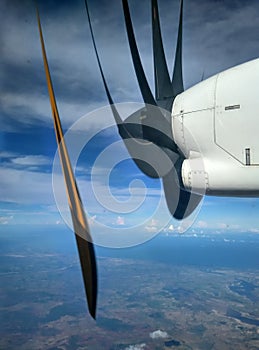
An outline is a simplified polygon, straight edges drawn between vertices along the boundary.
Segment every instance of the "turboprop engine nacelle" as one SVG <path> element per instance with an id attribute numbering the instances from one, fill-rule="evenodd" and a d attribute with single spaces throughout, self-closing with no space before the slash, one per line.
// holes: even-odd
<path id="1" fill-rule="evenodd" d="M 186 158 L 183 163 L 181 172 L 184 186 L 189 190 L 202 192 L 204 186 L 207 195 L 246 196 L 259 196 L 259 70 L 259 58 L 220 73 L 196 85 L 177 96 L 174 102 L 172 110 L 172 124 L 174 139 Z"/>

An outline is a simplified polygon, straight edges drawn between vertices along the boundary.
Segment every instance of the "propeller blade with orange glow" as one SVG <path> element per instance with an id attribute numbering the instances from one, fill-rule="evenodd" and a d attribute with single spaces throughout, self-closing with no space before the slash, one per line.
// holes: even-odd
<path id="1" fill-rule="evenodd" d="M 66 187 L 67 196 L 73 224 L 80 261 L 89 312 L 94 319 L 96 315 L 97 293 L 97 271 L 95 253 L 90 232 L 80 196 L 73 171 L 65 142 L 56 102 L 48 64 L 40 20 L 39 13 L 37 9 L 37 16 L 43 59 L 49 95 L 53 118 L 60 160 Z"/>

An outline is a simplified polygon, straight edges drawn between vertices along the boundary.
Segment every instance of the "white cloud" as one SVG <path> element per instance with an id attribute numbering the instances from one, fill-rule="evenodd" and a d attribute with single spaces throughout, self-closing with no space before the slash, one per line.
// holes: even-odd
<path id="1" fill-rule="evenodd" d="M 89 220 L 89 224 L 94 224 L 94 223 L 97 218 L 97 217 L 98 216 L 94 215 L 90 217 Z"/>
<path id="2" fill-rule="evenodd" d="M 173 224 L 170 224 L 170 225 L 164 228 L 163 231 L 164 232 L 168 234 L 168 233 L 172 233 L 176 231 L 176 229 Z"/>
<path id="3" fill-rule="evenodd" d="M 164 331 L 158 330 L 156 331 L 155 331 L 151 333 L 150 332 L 150 337 L 153 339 L 157 339 L 161 338 L 164 339 L 169 337 L 168 333 Z"/>
<path id="4" fill-rule="evenodd" d="M 4 158 L 11 159 L 9 158 L 17 157 L 17 153 L 4 151 L 0 151 L 0 158 Z"/>
<path id="5" fill-rule="evenodd" d="M 225 223 L 219 223 L 215 225 L 217 229 L 221 230 L 238 231 L 242 228 L 241 227 L 239 224 Z"/>
<path id="6" fill-rule="evenodd" d="M 3 113 L 10 115 L 16 115 L 18 110 L 23 114 L 23 118 L 18 120 L 28 125 L 36 125 L 42 120 L 50 126 L 53 124 L 51 111 L 50 107 L 49 98 L 47 95 L 41 95 L 33 93 L 8 92 L 0 97 Z M 59 97 L 58 100 L 58 108 L 63 127 L 68 128 L 81 117 L 86 114 L 102 107 L 105 103 L 101 102 L 97 103 L 93 102 L 87 104 L 83 101 L 67 101 Z M 96 119 L 96 120 L 90 124 L 84 125 L 86 130 L 90 127 L 99 128 L 103 125 L 103 118 Z M 1 124 L 1 129 L 6 130 L 4 119 Z"/>
<path id="7" fill-rule="evenodd" d="M 228 224 L 224 223 L 218 223 L 217 226 L 219 229 L 227 229 L 228 228 Z"/>
<path id="8" fill-rule="evenodd" d="M 208 227 L 208 223 L 206 221 L 200 220 L 199 220 L 196 225 L 196 227 L 201 228 L 203 229 Z"/>
<path id="9" fill-rule="evenodd" d="M 0 195 L 1 201 L 17 203 L 24 204 L 48 204 L 53 203 L 54 197 L 53 199 L 52 189 L 51 174 L 21 170 L 9 168 L 0 167 L 0 174 L 1 180 Z M 63 181 L 62 179 L 59 180 Z"/>
<path id="10" fill-rule="evenodd" d="M 144 343 L 141 344 L 131 345 L 128 347 L 124 349 L 126 350 L 142 350 L 146 348 L 146 344 Z"/>
<path id="11" fill-rule="evenodd" d="M 116 222 L 116 224 L 120 226 L 124 226 L 125 225 L 125 221 L 124 217 L 118 216 Z"/>
<path id="12" fill-rule="evenodd" d="M 250 231 L 252 233 L 259 233 L 259 228 L 251 228 Z"/>
<path id="13" fill-rule="evenodd" d="M 26 164 L 36 163 L 41 164 L 47 163 L 49 159 L 42 156 L 31 156 L 31 155 L 20 157 L 16 157 L 14 163 L 3 164 L 0 168 L 0 176 L 1 180 L 0 193 L 1 202 L 11 203 L 15 203 L 21 206 L 38 206 L 44 206 L 46 212 L 50 215 L 55 216 L 55 221 L 60 220 L 57 216 L 59 211 L 66 220 L 71 221 L 64 181 L 62 173 L 55 175 L 55 196 L 58 200 L 58 209 L 53 195 L 52 178 L 52 174 L 39 171 L 31 171 L 29 165 L 26 169 L 22 169 L 14 167 L 15 163 Z M 110 223 L 112 221 L 121 226 L 125 225 L 125 219 L 122 215 L 123 211 L 131 213 L 134 221 L 135 219 L 139 222 L 134 213 L 138 210 L 146 217 L 145 211 L 149 209 L 150 205 L 157 200 L 155 196 L 156 192 L 153 188 L 150 195 L 139 209 L 141 199 L 138 195 L 138 188 L 136 187 L 133 196 L 130 196 L 131 201 L 125 201 L 125 196 L 129 196 L 128 189 L 118 189 L 115 187 L 110 187 L 111 192 L 119 195 L 118 197 L 124 200 L 118 206 L 112 206 L 110 193 L 107 189 L 105 184 L 97 178 L 96 181 L 92 181 L 88 178 L 86 179 L 80 178 L 78 182 L 79 190 L 86 210 L 90 212 L 90 217 L 89 223 L 95 226 L 97 214 L 102 223 L 105 218 L 109 218 Z M 114 221 L 109 214 L 110 211 L 117 214 Z M 100 194 L 100 198 L 96 199 L 93 189 Z M 157 222 L 153 220 L 151 226 L 153 231 Z M 129 218 L 129 223 L 133 219 Z M 108 208 L 105 203 L 108 203 Z"/>
<path id="14" fill-rule="evenodd" d="M 0 216 L 0 225 L 5 225 L 11 223 L 9 222 L 13 220 L 13 216 Z"/>
<path id="15" fill-rule="evenodd" d="M 158 224 L 158 220 L 152 219 L 149 224 L 145 226 L 145 230 L 148 232 L 154 232 L 158 230 L 159 228 Z"/>
<path id="16" fill-rule="evenodd" d="M 48 157 L 41 155 L 25 155 L 27 156 L 23 156 L 11 159 L 12 163 L 19 165 L 28 166 L 37 166 L 48 165 L 52 164 L 52 159 L 51 159 Z"/>

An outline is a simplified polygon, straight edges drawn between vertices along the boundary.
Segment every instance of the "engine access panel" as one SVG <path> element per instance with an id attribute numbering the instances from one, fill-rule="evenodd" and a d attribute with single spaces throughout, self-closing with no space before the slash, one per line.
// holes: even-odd
<path id="1" fill-rule="evenodd" d="M 259 165 L 259 59 L 237 66 L 219 74 L 218 74 L 216 83 L 215 106 L 214 122 L 215 134 L 215 143 L 240 162 L 245 165 Z"/>

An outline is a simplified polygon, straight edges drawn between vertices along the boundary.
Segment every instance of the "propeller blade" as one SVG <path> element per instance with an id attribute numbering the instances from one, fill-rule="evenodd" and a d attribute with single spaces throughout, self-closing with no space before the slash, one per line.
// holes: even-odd
<path id="1" fill-rule="evenodd" d="M 131 138 L 135 138 L 139 136 L 139 126 L 137 127 L 132 124 L 131 124 L 130 128 L 132 133 L 131 134 L 127 127 L 124 123 L 119 114 L 114 104 L 114 102 L 112 98 L 105 78 L 100 59 L 95 40 L 91 21 L 90 14 L 87 2 L 87 0 L 85 0 L 85 3 L 88 20 L 89 24 L 90 32 L 98 65 L 101 75 L 103 83 L 109 104 L 112 110 L 115 121 L 117 125 L 120 136 L 124 139 Z"/>
<path id="2" fill-rule="evenodd" d="M 172 104 L 175 97 L 173 88 L 169 74 L 165 56 L 164 50 L 161 33 L 159 15 L 157 0 L 152 0 L 152 22 L 153 44 L 154 73 L 155 85 L 156 99 L 158 106 L 163 108 L 171 112 Z"/>
<path id="3" fill-rule="evenodd" d="M 177 220 L 181 220 L 189 216 L 196 208 L 200 202 L 203 196 L 193 193 L 187 191 L 182 188 L 179 183 L 180 176 L 177 175 L 176 171 L 172 167 L 171 171 L 162 178 L 163 185 L 167 206 L 172 216 Z"/>
<path id="4" fill-rule="evenodd" d="M 181 173 L 182 163 L 184 159 L 183 157 L 179 155 L 176 158 L 176 154 L 167 149 L 164 149 L 164 152 L 170 160 L 171 164 L 170 166 L 167 165 L 168 170 L 162 178 L 163 185 L 167 206 L 171 214 L 175 219 L 180 220 L 184 219 L 190 215 L 196 208 L 200 202 L 203 196 L 185 190 L 182 181 Z"/>
<path id="5" fill-rule="evenodd" d="M 93 244 L 83 206 L 77 186 L 67 149 L 65 142 L 56 102 L 52 83 L 47 59 L 39 14 L 38 9 L 36 9 L 37 13 L 37 18 L 41 44 L 43 58 L 50 101 L 52 111 L 58 149 L 64 178 L 65 182 L 68 200 L 74 228 L 81 267 L 89 311 L 94 320 L 96 315 L 97 293 L 97 271 L 95 253 Z"/>
<path id="6" fill-rule="evenodd" d="M 150 107 L 150 105 L 158 107 L 148 84 L 143 68 L 137 46 L 132 24 L 129 8 L 127 0 L 122 0 L 125 20 L 127 34 L 132 57 L 133 63 L 137 78 L 144 102 L 145 102 L 147 111 L 146 114 L 143 124 L 143 135 L 144 139 L 148 140 L 159 146 L 168 148 L 172 150 L 177 153 L 178 149 L 173 139 L 171 131 L 171 123 L 170 116 L 166 115 L 163 115 L 159 108 L 155 109 Z"/>
<path id="7" fill-rule="evenodd" d="M 176 49 L 174 65 L 172 81 L 173 89 L 173 90 L 176 96 L 184 91 L 183 81 L 182 68 L 182 38 L 183 18 L 183 0 L 180 0 L 180 12 L 179 19 L 178 32 Z"/>
<path id="8" fill-rule="evenodd" d="M 88 5 L 86 0 L 85 1 L 86 10 L 89 24 L 89 25 L 91 37 L 94 48 L 94 49 L 98 64 L 102 79 L 107 97 L 110 105 L 113 106 L 114 104 L 113 100 L 109 91 L 108 87 L 103 71 L 100 60 L 96 44 L 93 32 L 91 20 Z M 123 122 L 118 113 L 115 113 L 114 118 L 115 116 L 115 119 L 118 124 Z M 117 109 L 114 106 L 115 110 Z"/>
<path id="9" fill-rule="evenodd" d="M 89 25 L 91 37 L 98 65 L 101 75 L 103 83 L 109 104 L 112 110 L 115 121 L 117 125 L 120 136 L 124 139 L 133 138 L 142 138 L 142 133 L 140 130 L 140 124 L 136 125 L 132 124 L 129 124 L 129 126 L 125 125 L 118 112 L 114 104 L 114 102 L 112 98 L 105 78 L 100 59 L 95 40 L 89 10 L 87 0 L 85 0 L 85 3 L 86 9 Z"/>
<path id="10" fill-rule="evenodd" d="M 168 171 L 179 158 L 178 149 L 172 139 L 170 121 L 163 116 L 154 99 L 146 79 L 139 55 L 134 35 L 127 1 L 123 1 L 125 19 L 133 61 L 143 98 L 146 103 L 149 102 L 152 106 L 147 105 L 143 108 L 135 112 L 123 122 L 115 106 L 108 87 L 101 64 L 93 32 L 92 25 L 87 0 L 85 0 L 87 14 L 93 45 L 106 94 L 110 105 L 120 134 L 131 156 L 142 172 L 151 177 L 162 177 L 164 186 L 167 203 L 170 211 L 175 218 L 180 219 L 189 215 L 192 211 L 186 211 L 189 201 L 189 193 L 179 188 L 179 181 L 173 168 L 170 172 Z M 161 51 L 158 57 L 159 61 L 164 54 L 163 51 L 162 41 L 159 27 L 159 22 L 155 22 L 156 40 L 160 41 Z M 154 154 L 156 150 L 153 147 L 152 143 L 146 141 L 151 141 L 155 144 L 161 146 L 161 152 L 157 160 L 158 164 L 154 164 Z M 166 162 L 163 152 L 167 154 L 173 163 L 171 165 Z M 157 14 L 158 19 L 158 14 L 156 1 L 153 1 L 153 7 Z M 180 198 L 183 202 L 179 205 L 179 190 L 180 192 Z M 161 120 L 164 127 L 161 131 Z M 152 123 L 146 120 L 152 118 Z M 157 125 L 153 120 L 158 120 Z M 156 117 L 160 115 L 160 121 Z M 172 92 L 172 85 L 168 77 L 170 83 Z M 158 78 L 160 81 L 160 72 Z"/>
<path id="11" fill-rule="evenodd" d="M 124 141 L 124 143 L 130 154 L 133 159 L 142 172 L 151 177 L 158 177 L 157 173 L 148 163 L 148 161 L 144 162 L 139 158 L 149 159 L 150 155 L 150 143 L 146 142 L 143 137 L 143 133 L 141 121 L 144 113 L 145 116 L 146 109 L 145 107 L 136 111 L 130 116 L 129 116 L 125 122 L 122 120 L 115 106 L 108 87 L 102 67 L 93 31 L 89 8 L 88 5 L 87 0 L 85 2 L 86 10 L 89 24 L 90 32 L 97 61 L 98 65 L 101 75 L 107 98 L 110 106 L 120 135 Z M 137 154 L 138 158 L 134 158 Z"/>
<path id="12" fill-rule="evenodd" d="M 170 123 L 162 114 L 159 109 L 152 108 L 152 112 L 147 106 L 134 113 L 134 117 L 127 118 L 127 122 L 123 122 L 115 106 L 108 87 L 104 74 L 100 60 L 94 36 L 87 0 L 85 0 L 85 4 L 91 36 L 98 65 L 100 71 L 106 94 L 114 116 L 120 135 L 124 140 L 127 139 L 134 138 L 139 140 L 135 147 L 139 147 L 139 141 L 142 140 L 147 140 L 159 145 L 165 146 L 177 152 L 177 147 L 172 139 Z M 152 104 L 156 105 L 146 80 L 146 86 L 150 93 L 150 98 L 152 98 Z M 140 64 L 143 74 L 145 76 L 141 63 Z M 145 118 L 145 123 L 140 122 Z M 158 120 L 159 115 L 162 122 Z M 138 119 L 135 118 L 137 113 Z M 131 141 L 131 147 L 133 144 Z M 136 153 L 134 149 L 134 154 Z"/>
<path id="13" fill-rule="evenodd" d="M 151 91 L 144 72 L 137 46 L 133 29 L 130 13 L 129 9 L 128 2 L 127 0 L 122 0 L 125 20 L 126 27 L 131 53 L 135 71 L 144 102 L 148 104 L 156 106 L 157 105 L 154 99 L 153 95 Z"/>

